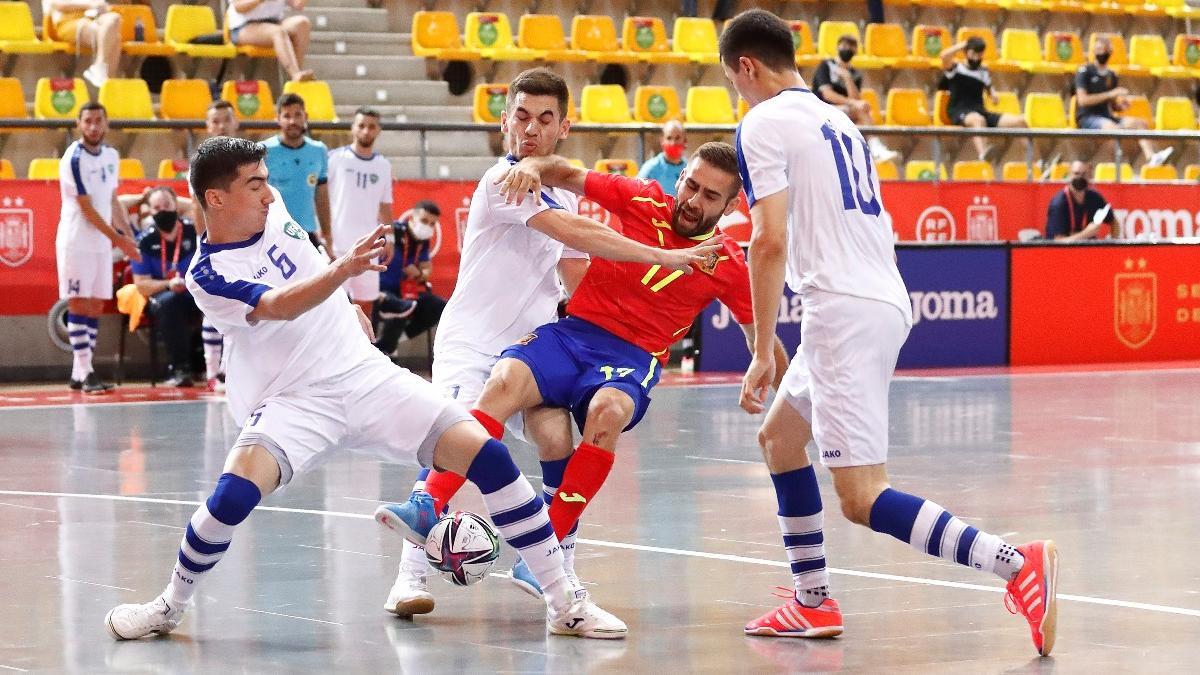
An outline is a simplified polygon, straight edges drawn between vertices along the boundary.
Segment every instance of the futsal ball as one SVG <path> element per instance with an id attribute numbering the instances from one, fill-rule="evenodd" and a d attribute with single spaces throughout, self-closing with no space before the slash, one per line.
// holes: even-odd
<path id="1" fill-rule="evenodd" d="M 482 581 L 500 554 L 499 535 L 487 520 L 473 513 L 461 511 L 456 511 L 440 519 L 430 530 L 424 547 L 428 561 L 446 580 L 456 585 L 466 586 Z"/>

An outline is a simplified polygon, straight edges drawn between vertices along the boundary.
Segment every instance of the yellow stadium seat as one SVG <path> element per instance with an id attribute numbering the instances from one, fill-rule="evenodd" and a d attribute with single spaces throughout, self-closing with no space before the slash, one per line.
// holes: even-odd
<path id="1" fill-rule="evenodd" d="M 1070 169 L 1070 164 L 1067 162 L 1059 162 L 1051 167 L 1049 180 L 1053 182 L 1065 181 L 1069 175 Z"/>
<path id="2" fill-rule="evenodd" d="M 1030 175 L 1029 166 L 1024 162 L 1014 161 L 1004 162 L 1002 170 L 1002 180 L 1008 182 L 1025 182 L 1029 180 Z"/>
<path id="3" fill-rule="evenodd" d="M 932 122 L 924 90 L 918 89 L 894 88 L 888 91 L 887 98 L 885 124 L 892 126 L 929 126 Z"/>
<path id="4" fill-rule="evenodd" d="M 572 21 L 570 43 L 572 49 L 585 54 L 588 59 L 602 63 L 633 63 L 638 61 L 638 55 L 621 49 L 612 16 L 607 15 L 576 15 Z"/>
<path id="5" fill-rule="evenodd" d="M 1172 53 L 1172 65 L 1189 69 L 1193 77 L 1200 77 L 1200 35 L 1190 34 L 1180 34 L 1175 37 Z"/>
<path id="6" fill-rule="evenodd" d="M 594 165 L 593 170 L 602 173 L 612 173 L 632 177 L 636 177 L 638 170 L 638 166 L 635 161 L 628 159 L 600 159 Z"/>
<path id="7" fill-rule="evenodd" d="M 680 104 L 676 90 L 672 87 L 666 86 L 639 86 L 635 91 L 634 118 L 639 122 L 662 124 L 669 120 L 680 118 Z"/>
<path id="8" fill-rule="evenodd" d="M 716 64 L 718 60 L 718 42 L 715 24 L 711 19 L 684 17 L 675 18 L 673 29 L 673 39 L 672 44 L 674 52 L 686 54 L 693 62 L 707 64 Z"/>
<path id="9" fill-rule="evenodd" d="M 122 51 L 132 56 L 170 56 L 176 53 L 175 49 L 161 41 L 156 26 L 156 19 L 151 6 L 139 4 L 109 4 L 109 10 L 122 16 L 121 31 Z M 138 22 L 142 23 L 143 40 L 135 41 Z"/>
<path id="10" fill-rule="evenodd" d="M 1179 179 L 1179 175 L 1177 169 L 1171 165 L 1152 166 L 1144 165 L 1139 169 L 1139 179 L 1143 181 L 1174 181 Z"/>
<path id="11" fill-rule="evenodd" d="M 788 22 L 792 32 L 796 63 L 799 68 L 807 68 L 817 65 L 823 59 L 816 52 L 810 26 L 806 21 L 798 20 L 793 20 Z"/>
<path id="12" fill-rule="evenodd" d="M 911 4 L 918 7 L 935 8 L 955 8 L 959 1 L 960 0 L 911 0 Z"/>
<path id="13" fill-rule="evenodd" d="M 978 160 L 971 161 L 958 161 L 953 164 L 952 169 L 952 179 L 958 181 L 991 181 L 995 180 L 994 169 L 990 162 Z"/>
<path id="14" fill-rule="evenodd" d="M 108 78 L 99 89 L 98 101 L 105 106 L 109 117 L 113 119 L 126 119 L 147 120 L 155 118 L 151 96 L 147 83 L 139 78 Z"/>
<path id="15" fill-rule="evenodd" d="M 579 120 L 579 112 L 575 102 L 573 92 L 568 90 L 567 118 L 573 123 L 578 122 Z"/>
<path id="16" fill-rule="evenodd" d="M 607 124 L 623 124 L 632 122 L 625 90 L 619 85 L 588 85 L 583 88 L 581 98 L 581 119 L 584 123 Z"/>
<path id="17" fill-rule="evenodd" d="M 81 78 L 53 78 L 43 77 L 38 80 L 35 88 L 34 116 L 38 119 L 73 119 L 77 116 L 79 108 L 90 99 L 86 85 Z"/>
<path id="18" fill-rule="evenodd" d="M 1191 164 L 1186 166 L 1184 174 L 1185 180 L 1192 181 L 1200 181 L 1200 164 Z"/>
<path id="19" fill-rule="evenodd" d="M 36 158 L 31 161 L 28 167 L 27 178 L 31 180 L 58 180 L 60 158 Z"/>
<path id="20" fill-rule="evenodd" d="M 999 9 L 999 4 L 1000 0 L 956 0 L 954 5 L 963 10 L 995 11 Z"/>
<path id="21" fill-rule="evenodd" d="M 1081 39 L 1077 33 L 1056 31 L 1046 33 L 1044 37 L 1043 58 L 1045 62 L 1061 64 L 1064 72 L 1072 72 L 1085 61 Z"/>
<path id="22" fill-rule="evenodd" d="M 1086 10 L 1089 14 L 1113 16 L 1121 15 L 1125 13 L 1121 4 L 1116 0 L 1083 0 L 1085 4 Z"/>
<path id="23" fill-rule="evenodd" d="M 927 25 L 921 24 L 913 27 L 911 39 L 911 53 L 913 57 L 925 59 L 930 67 L 941 68 L 940 53 L 953 44 L 950 32 L 947 27 L 938 25 Z"/>
<path id="24" fill-rule="evenodd" d="M 934 126 L 951 126 L 952 123 L 948 115 L 948 110 L 949 92 L 944 90 L 936 90 L 934 95 L 932 117 Z"/>
<path id="25" fill-rule="evenodd" d="M 8 159 L 4 158 L 0 158 L 0 180 L 10 180 L 15 179 L 15 171 L 12 162 Z"/>
<path id="26" fill-rule="evenodd" d="M 212 9 L 204 5 L 189 5 L 175 4 L 168 7 L 164 30 L 164 42 L 177 52 L 195 58 L 233 59 L 237 54 L 237 48 L 231 44 L 213 45 L 191 44 L 191 40 L 198 36 L 220 31 Z"/>
<path id="27" fill-rule="evenodd" d="M 1184 0 L 1156 0 L 1156 4 L 1164 8 L 1168 16 L 1178 19 L 1200 19 L 1200 7 L 1186 5 Z"/>
<path id="28" fill-rule="evenodd" d="M 874 163 L 879 181 L 892 181 L 899 180 L 899 172 L 895 162 L 891 160 Z"/>
<path id="29" fill-rule="evenodd" d="M 444 11 L 416 11 L 412 17 L 412 48 L 414 55 L 430 58 L 448 60 L 474 60 L 479 58 L 479 52 L 464 47 L 457 20 L 452 12 Z"/>
<path id="30" fill-rule="evenodd" d="M 29 115 L 26 110 L 24 93 L 19 79 L 10 77 L 1 77 L 0 82 L 0 118 L 25 118 Z M 0 129 L 0 133 L 11 132 L 15 129 Z"/>
<path id="31" fill-rule="evenodd" d="M 686 97 L 686 122 L 698 124 L 734 124 L 736 120 L 731 98 L 727 89 L 723 86 L 695 86 L 688 89 Z"/>
<path id="32" fill-rule="evenodd" d="M 818 27 L 817 50 L 818 54 L 826 58 L 832 58 L 837 56 L 837 42 L 843 35 L 850 35 L 861 45 L 862 41 L 857 22 L 849 21 L 822 21 Z"/>
<path id="33" fill-rule="evenodd" d="M 37 39 L 30 9 L 28 2 L 0 2 L 0 53 L 21 54 L 50 54 L 65 51 L 65 45 Z"/>
<path id="34" fill-rule="evenodd" d="M 1131 16 L 1142 17 L 1166 17 L 1166 11 L 1163 7 L 1147 0 L 1106 0 L 1110 3 L 1114 3 L 1120 6 L 1124 13 Z"/>
<path id="35" fill-rule="evenodd" d="M 884 121 L 881 110 L 878 94 L 876 90 L 869 88 L 864 88 L 860 90 L 861 98 L 869 104 L 871 111 L 871 124 L 876 125 L 882 125 Z"/>
<path id="36" fill-rule="evenodd" d="M 307 116 L 310 121 L 327 122 L 339 122 L 335 105 L 329 85 L 325 81 L 313 80 L 311 81 L 289 81 L 284 84 L 283 93 L 294 93 L 304 99 Z"/>
<path id="37" fill-rule="evenodd" d="M 208 107 L 212 101 L 209 85 L 206 80 L 198 79 L 171 79 L 163 82 L 160 100 L 160 114 L 162 118 L 167 120 L 194 119 L 204 118 Z"/>
<path id="38" fill-rule="evenodd" d="M 911 160 L 905 164 L 905 180 L 914 181 L 931 181 L 938 177 L 942 180 L 947 180 L 947 175 L 944 164 L 935 168 L 935 162 L 926 160 Z"/>
<path id="39" fill-rule="evenodd" d="M 473 118 L 475 122 L 496 124 L 500 122 L 501 113 L 505 111 L 508 88 L 508 84 L 498 83 L 476 85 L 474 90 L 473 109 Z"/>
<path id="40" fill-rule="evenodd" d="M 999 0 L 995 3 L 1001 8 L 1010 12 L 1039 12 L 1048 10 L 1047 4 L 1041 0 Z"/>
<path id="41" fill-rule="evenodd" d="M 577 62 L 586 60 L 586 56 L 569 48 L 561 19 L 555 14 L 523 14 L 519 20 L 517 42 L 518 47 L 536 50 L 545 60 L 555 62 Z"/>
<path id="42" fill-rule="evenodd" d="M 1120 113 L 1122 116 L 1140 119 L 1146 122 L 1148 128 L 1154 128 L 1154 114 L 1148 99 L 1144 96 L 1127 96 L 1127 101 L 1129 105 L 1127 109 Z"/>
<path id="43" fill-rule="evenodd" d="M 472 12 L 467 15 L 465 24 L 464 41 L 467 48 L 477 50 L 485 58 L 493 60 L 522 61 L 544 58 L 544 55 L 533 50 L 517 47 L 514 42 L 511 26 L 506 14 L 492 12 Z"/>
<path id="44" fill-rule="evenodd" d="M 221 98 L 232 104 L 236 115 L 239 120 L 271 120 L 275 119 L 274 100 L 269 84 L 263 80 L 246 80 L 242 81 L 226 80 L 222 86 Z"/>
<path id="45" fill-rule="evenodd" d="M 747 101 L 739 96 L 737 103 L 737 108 L 736 112 L 738 121 L 741 121 L 749 111 L 750 107 Z"/>
<path id="46" fill-rule="evenodd" d="M 897 69 L 929 69 L 929 59 L 912 55 L 906 41 L 904 30 L 899 24 L 883 23 L 868 25 L 865 32 L 863 49 L 865 56 L 879 61 L 882 65 Z M 857 65 L 865 57 L 856 57 L 853 64 Z"/>
<path id="47" fill-rule="evenodd" d="M 141 161 L 135 158 L 120 158 L 118 168 L 118 178 L 122 180 L 141 180 L 146 178 L 144 167 Z"/>
<path id="48" fill-rule="evenodd" d="M 994 105 L 986 95 L 984 99 L 985 107 L 988 111 L 1005 114 L 1020 115 L 1022 114 L 1020 102 L 1015 92 L 1011 91 L 998 91 L 994 93 L 998 99 Z"/>
<path id="49" fill-rule="evenodd" d="M 1191 78 L 1191 74 L 1188 68 L 1170 65 L 1170 61 L 1168 56 L 1164 39 L 1161 35 L 1154 34 L 1150 35 L 1134 35 L 1130 41 L 1130 64 L 1146 67 L 1156 77 L 1162 78 L 1181 79 Z"/>
<path id="50" fill-rule="evenodd" d="M 1060 63 L 1049 63 L 1044 61 L 1042 51 L 1037 32 L 1033 30 L 1021 29 L 1005 29 L 1001 36 L 1001 44 L 1000 59 L 995 65 L 999 67 L 1016 68 L 1031 73 L 1060 74 L 1066 72 L 1067 67 Z"/>
<path id="51" fill-rule="evenodd" d="M 1024 116 L 1030 128 L 1065 129 L 1071 126 L 1068 121 L 1066 109 L 1061 98 L 1058 94 L 1046 93 L 1031 93 L 1026 96 L 1024 111 Z"/>
<path id="52" fill-rule="evenodd" d="M 1126 42 L 1123 35 L 1118 33 L 1096 32 L 1089 35 L 1087 58 L 1090 62 L 1094 53 L 1097 41 L 1101 38 L 1106 38 L 1110 41 L 1111 53 L 1107 66 L 1120 76 L 1149 77 L 1151 74 L 1148 68 L 1130 64 Z"/>
<path id="53" fill-rule="evenodd" d="M 994 34 L 990 28 L 976 27 L 961 27 L 956 31 L 955 42 L 964 42 L 972 37 L 978 37 L 985 42 L 984 62 L 992 72 L 1020 72 L 1024 69 L 1019 64 L 1006 62 L 1000 58 Z"/>
<path id="54" fill-rule="evenodd" d="M 189 162 L 185 159 L 165 159 L 160 161 L 157 172 L 157 178 L 165 180 L 170 179 L 186 179 L 189 169 Z"/>
<path id="55" fill-rule="evenodd" d="M 686 54 L 672 52 L 662 19 L 655 17 L 639 17 L 629 16 L 623 20 L 621 46 L 625 51 L 636 53 L 641 61 L 651 63 L 681 64 L 690 62 L 690 57 Z"/>
<path id="56" fill-rule="evenodd" d="M 1187 130 L 1197 130 L 1197 120 L 1190 100 L 1184 97 L 1162 96 L 1156 100 L 1155 113 L 1155 129 L 1162 131 Z"/>
<path id="57" fill-rule="evenodd" d="M 1096 163 L 1093 179 L 1097 182 L 1114 182 L 1116 179 L 1116 168 L 1114 163 L 1110 162 Z M 1134 174 L 1132 167 L 1129 163 L 1122 162 L 1121 165 L 1121 181 L 1125 182 L 1133 180 Z"/>

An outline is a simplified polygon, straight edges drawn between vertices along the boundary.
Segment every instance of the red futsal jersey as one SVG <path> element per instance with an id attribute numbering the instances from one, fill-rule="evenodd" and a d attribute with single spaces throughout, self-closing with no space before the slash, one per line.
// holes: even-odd
<path id="1" fill-rule="evenodd" d="M 726 305 L 739 325 L 753 322 L 748 269 L 743 252 L 735 242 L 728 240 L 704 266 L 694 265 L 691 275 L 642 263 L 614 262 L 594 257 L 584 278 L 567 306 L 567 313 L 596 325 L 652 354 L 666 363 L 669 347 L 686 333 L 697 316 L 716 298 Z M 624 236 L 650 246 L 674 249 L 693 247 L 699 241 L 677 235 L 671 228 L 676 199 L 664 194 L 657 182 L 589 171 L 585 184 L 585 196 L 620 218 Z M 710 237 L 721 233 L 716 228 Z"/>

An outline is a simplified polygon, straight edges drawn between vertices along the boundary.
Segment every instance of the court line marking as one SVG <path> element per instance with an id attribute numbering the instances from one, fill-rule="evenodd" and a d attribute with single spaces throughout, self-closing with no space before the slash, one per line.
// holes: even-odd
<path id="1" fill-rule="evenodd" d="M 48 509 L 39 507 L 35 507 L 4 502 L 0 502 L 0 506 L 5 506 L 15 508 L 28 510 L 41 511 L 53 513 L 57 513 L 57 511 L 53 509 Z"/>
<path id="2" fill-rule="evenodd" d="M 95 586 L 132 592 L 135 592 L 135 589 L 86 581 L 84 580 L 74 579 L 58 575 L 46 575 L 45 578 L 77 583 Z"/>
<path id="3" fill-rule="evenodd" d="M 311 545 L 297 544 L 298 547 L 310 549 L 347 553 L 380 558 L 387 558 L 391 556 L 383 554 L 379 554 L 338 548 L 317 546 Z"/>
<path id="4" fill-rule="evenodd" d="M 334 622 L 307 617 L 286 614 L 236 606 L 233 609 L 288 618 L 338 626 L 344 626 L 343 623 Z"/>
<path id="5" fill-rule="evenodd" d="M 30 672 L 27 670 L 22 668 L 0 664 L 0 669 L 4 669 L 9 670 L 20 672 Z"/>
<path id="6" fill-rule="evenodd" d="M 601 547 L 741 563 L 762 566 L 789 568 L 789 562 L 734 555 L 583 538 L 579 538 L 577 542 Z M 828 571 L 832 574 L 994 593 L 1005 593 L 1003 587 L 830 567 Z M 198 506 L 203 502 L 119 495 L 31 491 L 0 490 L 0 495 L 32 497 L 71 498 L 189 506 Z M 1200 609 L 1194 609 L 1097 597 L 1059 593 L 1057 599 L 1075 602 L 1188 616 L 1200 618 Z M 294 513 L 365 520 L 373 520 L 373 515 L 312 509 L 264 506 L 257 506 L 256 510 L 283 513 Z"/>
<path id="7" fill-rule="evenodd" d="M 45 404 L 18 406 L 0 406 L 0 412 L 12 411 L 72 408 L 76 406 L 95 407 L 164 405 L 176 405 L 194 403 L 202 403 L 206 404 L 215 401 L 224 402 L 224 399 L 207 399 L 163 400 L 151 401 L 138 401 L 80 402 L 57 404 Z"/>
<path id="8" fill-rule="evenodd" d="M 728 463 L 745 464 L 763 464 L 763 460 L 748 460 L 732 459 L 711 457 L 688 455 L 683 456 L 688 459 Z"/>

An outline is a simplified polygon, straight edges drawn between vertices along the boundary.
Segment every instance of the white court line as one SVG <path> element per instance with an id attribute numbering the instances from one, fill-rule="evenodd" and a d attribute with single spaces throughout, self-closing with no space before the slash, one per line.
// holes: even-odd
<path id="1" fill-rule="evenodd" d="M 747 460 L 731 459 L 688 455 L 683 456 L 688 459 L 728 463 L 745 464 L 763 464 L 762 460 Z"/>
<path id="2" fill-rule="evenodd" d="M 30 672 L 27 670 L 22 668 L 11 666 L 0 664 L 0 669 L 10 670 L 20 672 Z"/>
<path id="3" fill-rule="evenodd" d="M 336 548 L 299 544 L 296 546 L 311 549 L 348 553 L 381 558 L 391 557 L 387 555 Z"/>
<path id="4" fill-rule="evenodd" d="M 20 509 L 40 511 L 48 512 L 53 513 L 57 513 L 57 511 L 53 509 L 48 509 L 39 507 L 35 507 L 9 503 L 5 502 L 0 502 L 0 506 L 6 506 Z"/>
<path id="5" fill-rule="evenodd" d="M 8 406 L 0 407 L 0 412 L 9 412 L 14 411 L 71 408 L 78 406 L 97 407 L 130 406 L 161 405 L 176 405 L 194 403 L 207 403 L 211 400 L 221 400 L 219 399 L 193 399 L 189 400 L 130 401 L 92 402 L 82 403 L 84 402 L 61 404 L 45 404 L 22 406 Z"/>
<path id="6" fill-rule="evenodd" d="M 345 626 L 341 623 L 328 621 L 306 617 L 273 612 L 236 606 L 232 608 L 239 610 L 288 618 L 338 626 Z"/>
<path id="7" fill-rule="evenodd" d="M 789 562 L 741 556 L 591 539 L 579 538 L 580 543 L 603 547 L 723 561 L 782 568 L 789 568 Z M 999 593 L 1006 592 L 1002 587 L 837 568 L 827 568 L 831 574 L 911 583 L 934 586 Z M 194 506 L 199 506 L 202 502 L 116 495 L 33 491 L 0 490 L 0 495 L 34 497 L 71 498 Z M 1059 593 L 1057 599 L 1075 602 L 1188 616 L 1200 618 L 1200 609 L 1194 609 L 1087 596 Z M 374 519 L 372 515 L 311 509 L 259 506 L 255 510 L 285 513 L 294 513 L 366 520 Z"/>
<path id="8" fill-rule="evenodd" d="M 55 575 L 48 575 L 44 578 L 76 583 L 126 591 L 133 592 L 136 590 L 134 589 L 92 582 Z"/>
<path id="9" fill-rule="evenodd" d="M 136 520 L 126 521 L 132 524 L 137 524 L 181 531 L 185 531 L 187 528 L 172 525 Z"/>

